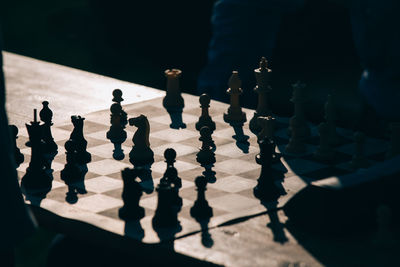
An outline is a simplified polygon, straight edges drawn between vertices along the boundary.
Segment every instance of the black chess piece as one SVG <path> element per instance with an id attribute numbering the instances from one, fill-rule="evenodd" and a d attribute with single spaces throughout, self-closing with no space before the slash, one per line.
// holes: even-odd
<path id="1" fill-rule="evenodd" d="M 14 157 L 17 169 L 20 165 L 20 164 L 24 162 L 24 155 L 19 151 L 21 150 L 17 147 L 16 140 L 17 138 L 18 140 L 18 128 L 14 125 L 9 125 L 9 127 L 11 134 L 12 143 L 14 151 Z"/>
<path id="2" fill-rule="evenodd" d="M 111 113 L 111 125 L 109 130 L 106 134 L 107 139 L 108 139 L 113 143 L 114 147 L 113 154 L 113 158 L 117 160 L 122 160 L 125 156 L 122 147 L 122 143 L 126 141 L 127 135 L 125 129 L 127 122 L 126 113 L 122 109 L 121 104 L 117 103 L 112 104 L 110 109 Z"/>
<path id="3" fill-rule="evenodd" d="M 28 193 L 44 192 L 48 192 L 51 188 L 53 179 L 52 172 L 46 171 L 45 161 L 43 157 L 43 145 L 41 127 L 40 123 L 37 120 L 37 112 L 35 108 L 34 113 L 34 120 L 30 124 L 26 124 L 27 129 L 29 136 L 29 143 L 27 143 L 31 148 L 31 160 L 25 174 L 22 178 L 21 185 L 24 191 Z"/>
<path id="4" fill-rule="evenodd" d="M 216 128 L 216 125 L 209 114 L 210 101 L 210 97 L 206 94 L 202 94 L 199 99 L 200 105 L 202 112 L 197 123 L 195 124 L 196 130 L 200 131 L 202 127 L 207 126 L 210 130 L 212 135 Z M 212 147 L 215 152 L 216 147 L 214 141 L 212 141 Z"/>
<path id="5" fill-rule="evenodd" d="M 174 129 L 186 128 L 186 124 L 183 122 L 182 115 L 183 110 L 184 106 L 184 100 L 181 93 L 179 82 L 179 78 L 183 72 L 178 69 L 168 69 L 164 72 L 167 79 L 166 94 L 163 100 L 163 105 L 169 114 L 171 119 L 170 127 Z"/>
<path id="6" fill-rule="evenodd" d="M 56 143 L 54 141 L 51 130 L 53 113 L 49 107 L 49 102 L 47 101 L 43 101 L 42 103 L 43 107 L 39 114 L 41 120 L 44 124 L 40 127 L 42 127 L 42 139 L 44 143 L 43 146 L 43 156 L 45 160 L 46 166 L 46 167 L 49 171 L 51 168 L 51 164 L 55 157 L 58 153 L 58 147 Z"/>
<path id="7" fill-rule="evenodd" d="M 122 220 L 129 221 L 139 220 L 144 217 L 145 213 L 144 208 L 139 206 L 140 197 L 143 195 L 142 188 L 139 183 L 136 179 L 138 175 L 137 171 L 133 169 L 125 168 L 121 173 L 124 185 L 123 187 L 122 198 L 125 204 L 119 210 L 119 216 Z"/>
<path id="8" fill-rule="evenodd" d="M 161 228 L 175 228 L 179 226 L 179 222 L 177 217 L 177 212 L 174 201 L 175 201 L 175 190 L 174 185 L 169 183 L 160 181 L 159 185 L 157 186 L 156 190 L 158 194 L 158 201 L 157 206 L 154 217 L 153 216 L 152 222 L 153 228 L 157 231 Z"/>
<path id="9" fill-rule="evenodd" d="M 84 165 L 90 162 L 91 162 L 91 155 L 87 150 L 86 152 L 87 146 L 87 142 L 84 137 L 83 133 L 84 121 L 86 119 L 80 116 L 71 116 L 71 120 L 74 126 L 74 128 L 70 136 L 70 140 L 72 140 L 75 144 L 75 145 L 77 164 L 81 164 Z"/>
<path id="10" fill-rule="evenodd" d="M 164 174 L 162 179 L 174 184 L 177 189 L 178 187 L 178 189 L 182 187 L 182 183 L 181 178 L 178 177 L 178 173 L 176 167 L 175 169 L 174 164 L 176 157 L 176 152 L 173 148 L 169 148 L 164 151 L 165 162 L 167 163 L 167 168 L 165 173 Z"/>
<path id="11" fill-rule="evenodd" d="M 138 127 L 132 139 L 133 145 L 132 149 L 129 154 L 129 161 L 133 164 L 135 168 L 149 168 L 154 162 L 154 154 L 150 147 L 149 137 L 150 133 L 150 125 L 146 116 L 142 115 L 134 118 L 129 118 L 129 125 Z"/>
<path id="12" fill-rule="evenodd" d="M 205 197 L 206 186 L 207 184 L 207 180 L 205 176 L 199 176 L 195 179 L 195 183 L 197 188 L 197 199 L 194 204 L 194 206 L 190 209 L 190 213 L 192 217 L 196 219 L 196 221 L 200 222 L 204 220 L 209 220 L 213 215 L 213 211 Z"/>
<path id="13" fill-rule="evenodd" d="M 272 171 L 272 166 L 274 151 L 274 142 L 268 138 L 265 138 L 258 140 L 258 142 L 260 149 L 260 153 L 256 157 L 256 163 L 261 165 L 261 172 L 259 177 L 257 181 L 258 182 L 256 186 L 253 190 L 254 196 L 261 200 L 261 202 L 267 202 L 275 200 L 281 195 L 279 189 L 275 183 L 275 178 Z"/>
<path id="14" fill-rule="evenodd" d="M 62 180 L 68 185 L 82 181 L 82 176 L 80 168 L 78 166 L 77 156 L 76 149 L 76 145 L 72 140 L 68 140 L 65 144 L 66 156 L 66 163 L 63 170 L 61 170 L 60 175 L 61 180 Z"/>
<path id="15" fill-rule="evenodd" d="M 121 90 L 119 89 L 114 89 L 112 93 L 113 97 L 112 101 L 117 103 L 120 104 L 124 99 L 122 98 L 122 94 L 123 94 Z"/>
<path id="16" fill-rule="evenodd" d="M 215 154 L 212 149 L 212 142 L 211 133 L 210 129 L 206 126 L 205 126 L 201 128 L 200 133 L 200 137 L 199 139 L 202 143 L 202 145 L 199 152 L 196 154 L 196 158 L 197 162 L 201 164 L 201 166 L 205 168 L 205 170 L 203 174 L 209 181 L 210 182 L 215 182 L 215 171 L 211 170 L 213 166 L 216 161 L 215 156 Z"/>

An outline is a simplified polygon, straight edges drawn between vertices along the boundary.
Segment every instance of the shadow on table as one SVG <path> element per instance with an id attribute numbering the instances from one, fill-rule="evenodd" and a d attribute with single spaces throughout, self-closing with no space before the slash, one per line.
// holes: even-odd
<path id="1" fill-rule="evenodd" d="M 144 230 L 141 225 L 140 220 L 136 220 L 134 221 L 130 221 L 125 223 L 124 231 L 125 235 L 133 238 L 136 240 L 140 241 L 144 238 L 145 232 L 144 234 Z"/>

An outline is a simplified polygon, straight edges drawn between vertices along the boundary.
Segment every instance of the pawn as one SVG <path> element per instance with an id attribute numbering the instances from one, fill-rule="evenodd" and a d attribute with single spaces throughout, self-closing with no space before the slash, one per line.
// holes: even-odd
<path id="1" fill-rule="evenodd" d="M 302 127 L 302 120 L 295 116 L 294 116 L 290 119 L 291 137 L 288 144 L 285 149 L 286 152 L 292 154 L 302 154 L 306 152 L 307 148 L 305 142 L 305 132 L 302 130 L 306 129 Z"/>
<path id="2" fill-rule="evenodd" d="M 176 160 L 176 155 L 177 157 L 176 151 L 172 148 L 168 148 L 164 151 L 164 155 L 165 161 L 167 164 L 167 166 L 173 166 Z"/>
<path id="3" fill-rule="evenodd" d="M 195 180 L 195 182 L 197 189 L 197 199 L 194 204 L 194 206 L 190 209 L 190 213 L 191 217 L 195 218 L 198 222 L 206 220 L 206 221 L 210 219 L 213 215 L 213 211 L 205 197 L 205 193 L 206 189 L 207 181 L 206 177 L 202 176 L 198 176 Z"/>
<path id="4" fill-rule="evenodd" d="M 139 220 L 144 217 L 145 213 L 144 208 L 139 206 L 139 202 L 142 195 L 142 188 L 139 183 L 136 179 L 138 176 L 137 171 L 129 169 L 130 168 L 126 168 L 120 172 L 123 180 L 123 186 L 122 199 L 124 204 L 119 210 L 119 216 L 122 220 L 126 221 L 130 221 Z"/>
<path id="5" fill-rule="evenodd" d="M 175 206 L 177 211 L 181 211 L 180 210 L 183 204 L 182 199 L 179 195 L 179 190 L 182 186 L 182 184 L 181 180 L 178 176 L 178 174 L 176 168 L 169 166 L 161 179 L 160 182 L 165 183 L 172 185 L 174 193 L 173 201 L 173 205 Z"/>
<path id="6" fill-rule="evenodd" d="M 329 161 L 333 160 L 335 155 L 335 151 L 332 148 L 330 142 L 330 134 L 329 127 L 328 123 L 324 122 L 318 126 L 318 129 L 320 137 L 320 144 L 316 151 L 314 153 L 314 158 L 321 161 Z"/>
<path id="7" fill-rule="evenodd" d="M 9 125 L 9 128 L 11 133 L 12 143 L 14 150 L 14 157 L 17 169 L 20 165 L 20 164 L 24 162 L 24 155 L 19 151 L 21 150 L 17 147 L 16 140 L 17 138 L 18 140 L 18 128 L 14 125 Z"/>
<path id="8" fill-rule="evenodd" d="M 113 158 L 117 160 L 122 160 L 125 156 L 122 147 L 122 143 L 126 141 L 127 135 L 125 129 L 127 122 L 126 113 L 122 109 L 121 105 L 117 103 L 113 103 L 110 108 L 111 114 L 111 125 L 109 130 L 106 134 L 107 139 L 108 139 L 113 143 L 114 147 L 113 154 Z"/>
<path id="9" fill-rule="evenodd" d="M 365 156 L 364 152 L 365 140 L 365 134 L 361 132 L 357 132 L 354 134 L 355 146 L 355 152 L 350 163 L 350 164 L 353 169 L 366 168 L 370 166 L 371 165 L 370 163 Z"/>
<path id="10" fill-rule="evenodd" d="M 166 178 L 165 179 L 169 182 L 174 184 L 177 189 L 178 187 L 178 189 L 182 187 L 182 183 L 181 178 L 178 177 L 178 173 L 176 167 L 175 169 L 174 164 L 176 157 L 176 152 L 173 148 L 169 148 L 164 151 L 165 162 L 167 163 L 167 168 L 165 173 L 164 174 L 162 179 Z"/>
<path id="11" fill-rule="evenodd" d="M 272 158 L 273 156 L 273 161 L 277 161 L 280 157 L 279 153 L 276 152 L 276 148 L 275 137 L 274 135 L 275 131 L 276 119 L 271 116 L 265 117 L 261 117 L 261 116 L 257 118 L 258 125 L 262 128 L 261 129 L 257 136 L 258 140 L 267 139 L 271 140 L 273 143 L 273 153 Z"/>
<path id="12" fill-rule="evenodd" d="M 398 123 L 391 123 L 390 127 L 391 131 L 390 144 L 390 148 L 386 155 L 386 158 L 389 159 L 398 155 L 400 155 L 400 122 L 396 122 Z"/>
<path id="13" fill-rule="evenodd" d="M 124 99 L 122 98 L 122 94 L 123 94 L 121 90 L 119 89 L 114 89 L 112 93 L 113 97 L 112 101 L 117 103 L 120 104 Z"/>
<path id="14" fill-rule="evenodd" d="M 227 92 L 230 96 L 230 105 L 226 114 L 225 112 L 223 117 L 225 122 L 230 124 L 232 126 L 243 125 L 246 120 L 246 113 L 243 112 L 240 106 L 239 97 L 242 93 L 243 91 L 241 87 L 242 82 L 241 81 L 239 77 L 239 75 L 237 71 L 233 71 L 231 76 L 229 80 L 229 88 Z"/>
<path id="15" fill-rule="evenodd" d="M 213 133 L 216 128 L 216 125 L 209 114 L 210 101 L 210 97 L 206 94 L 202 94 L 199 99 L 201 110 L 202 108 L 202 112 L 198 122 L 195 124 L 196 130 L 200 131 L 200 130 L 203 126 L 207 126 Z"/>

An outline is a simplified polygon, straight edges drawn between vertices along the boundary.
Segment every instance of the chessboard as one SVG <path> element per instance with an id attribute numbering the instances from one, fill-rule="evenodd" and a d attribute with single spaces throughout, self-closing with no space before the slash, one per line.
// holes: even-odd
<path id="1" fill-rule="evenodd" d="M 299 156 L 284 154 L 285 147 L 289 140 L 288 129 L 289 118 L 276 117 L 277 123 L 275 137 L 278 151 L 283 152 L 280 161 L 274 163 L 273 168 L 277 176 L 276 182 L 283 194 L 275 203 L 263 203 L 254 196 L 253 189 L 257 184 L 261 168 L 254 159 L 259 151 L 256 136 L 250 131 L 248 123 L 255 111 L 243 109 L 247 116 L 247 121 L 243 127 L 244 134 L 248 136 L 248 145 L 238 144 L 234 138 L 234 129 L 224 121 L 223 116 L 229 105 L 211 100 L 210 114 L 217 126 L 212 136 L 216 146 L 215 154 L 216 160 L 213 169 L 216 173 L 216 182 L 207 184 L 206 198 L 213 211 L 213 216 L 206 227 L 211 228 L 239 219 L 264 213 L 269 210 L 282 208 L 294 195 L 311 183 L 328 177 L 348 174 L 354 172 L 349 163 L 354 152 L 353 132 L 343 129 L 336 129 L 341 136 L 339 145 L 335 147 L 336 153 L 334 161 L 329 164 L 315 160 L 312 155 L 319 145 L 318 133 L 315 125 L 310 125 L 312 136 L 307 143 L 307 152 Z M 110 126 L 110 110 L 103 110 L 88 114 L 70 114 L 84 116 L 84 135 L 88 143 L 88 150 L 92 156 L 84 183 L 86 193 L 78 195 L 78 201 L 72 205 L 66 201 L 67 186 L 59 177 L 66 161 L 64 145 L 68 139 L 73 128 L 71 121 L 52 126 L 53 137 L 58 145 L 58 153 L 52 164 L 54 181 L 51 190 L 44 199 L 38 200 L 26 196 L 26 203 L 40 207 L 65 218 L 82 221 L 119 235 L 131 237 L 145 243 L 158 243 L 161 239 L 152 227 L 151 221 L 157 205 L 157 192 L 144 193 L 139 203 L 145 210 L 145 217 L 138 223 L 126 223 L 118 218 L 118 210 L 123 204 L 121 197 L 123 184 L 121 177 L 121 170 L 127 167 L 133 168 L 128 156 L 132 146 L 132 137 L 136 130 L 135 126 L 126 126 L 128 137 L 122 147 L 126 157 L 119 162 L 112 157 L 114 146 L 105 136 Z M 198 97 L 184 94 L 185 106 L 183 113 L 183 120 L 188 126 L 184 129 L 170 129 L 171 118 L 162 105 L 162 98 L 122 106 L 129 118 L 145 114 L 150 122 L 150 144 L 154 153 L 155 161 L 151 167 L 154 186 L 158 184 L 166 168 L 164 149 L 171 148 L 176 149 L 177 155 L 175 166 L 182 181 L 182 186 L 179 193 L 183 200 L 183 205 L 178 217 L 182 228 L 173 237 L 177 238 L 200 231 L 205 227 L 190 216 L 190 209 L 197 197 L 194 179 L 202 173 L 203 169 L 195 158 L 201 144 L 195 125 L 199 118 L 201 111 Z M 372 163 L 383 161 L 389 145 L 387 140 L 366 138 L 365 154 Z M 25 161 L 18 169 L 19 177 L 23 177 L 30 160 L 30 149 L 24 145 L 28 140 L 26 129 L 20 129 L 17 145 L 25 156 Z"/>

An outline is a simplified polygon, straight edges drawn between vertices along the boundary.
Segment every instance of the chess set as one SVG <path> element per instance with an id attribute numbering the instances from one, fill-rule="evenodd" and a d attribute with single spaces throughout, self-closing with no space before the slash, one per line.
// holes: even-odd
<path id="1" fill-rule="evenodd" d="M 122 90 L 114 90 L 112 108 L 80 116 L 71 116 L 71 122 L 52 126 L 48 102 L 43 102 L 43 108 L 39 114 L 44 124 L 40 124 L 35 113 L 33 122 L 27 125 L 27 131 L 12 128 L 16 141 L 16 158 L 21 185 L 27 203 L 44 208 L 62 217 L 82 221 L 120 235 L 128 236 L 145 243 L 157 243 L 162 240 L 178 238 L 193 233 L 215 227 L 228 222 L 282 208 L 297 193 L 312 183 L 329 177 L 355 173 L 358 169 L 368 167 L 398 153 L 398 147 L 393 140 L 370 138 L 359 132 L 355 133 L 335 126 L 334 103 L 330 97 L 325 107 L 326 121 L 317 126 L 306 121 L 302 108 L 306 100 L 303 83 L 295 83 L 292 101 L 295 106 L 295 115 L 291 118 L 274 117 L 268 107 L 269 79 L 270 71 L 267 66 L 264 58 L 255 72 L 260 103 L 256 111 L 241 108 L 239 97 L 241 92 L 239 74 L 234 71 L 229 81 L 230 105 L 210 100 L 206 94 L 199 97 L 179 93 L 179 70 L 166 70 L 167 92 L 165 97 L 123 106 Z M 43 166 L 35 170 L 42 141 Z M 35 182 L 37 172 L 43 177 L 42 184 Z M 399 126 L 394 124 L 392 133 L 397 136 Z M 42 140 L 35 125 L 42 125 Z"/>

